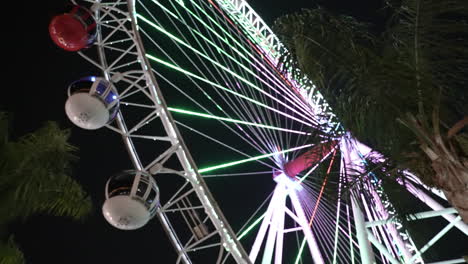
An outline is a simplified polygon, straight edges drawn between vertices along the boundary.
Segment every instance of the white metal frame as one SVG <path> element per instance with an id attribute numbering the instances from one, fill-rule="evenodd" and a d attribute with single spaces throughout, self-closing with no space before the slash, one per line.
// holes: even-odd
<path id="1" fill-rule="evenodd" d="M 245 0 L 214 0 L 226 13 L 231 19 L 237 22 L 245 33 L 260 50 L 264 52 L 265 59 L 270 60 L 273 65 L 278 65 L 281 56 L 287 52 L 286 48 L 270 28 Z M 320 114 L 324 120 L 320 121 L 321 125 L 327 124 L 330 128 L 336 128 L 340 125 L 328 104 L 320 93 L 315 88 L 311 81 L 306 78 L 302 80 L 297 80 L 291 75 L 286 76 L 298 88 L 303 97 L 309 97 L 313 98 L 314 105 L 317 109 L 317 114 Z M 308 103 L 312 100 L 307 100 Z"/>
<path id="2" fill-rule="evenodd" d="M 121 135 L 135 168 L 155 175 L 167 173 L 180 176 L 185 180 L 173 190 L 164 189 L 163 192 L 171 192 L 171 198 L 159 208 L 157 215 L 178 254 L 177 262 L 191 263 L 191 255 L 201 251 L 214 249 L 218 252 L 209 263 L 223 263 L 230 258 L 237 263 L 252 263 L 249 257 L 237 239 L 209 191 L 186 147 L 169 112 L 145 54 L 138 31 L 134 0 L 95 1 L 87 0 L 92 6 L 92 10 L 96 16 L 98 33 L 96 46 L 98 50 L 98 59 L 94 58 L 85 52 L 78 53 L 102 71 L 105 78 L 115 84 L 121 97 L 121 110 L 116 119 L 115 125 L 106 126 Z M 280 55 L 286 50 L 271 30 L 246 2 L 241 0 L 216 0 L 222 9 L 241 26 L 243 31 L 250 36 L 252 41 L 265 52 L 267 59 L 276 64 Z M 355 196 L 352 208 L 355 216 L 358 237 L 363 264 L 374 262 L 370 242 L 379 249 L 393 264 L 398 262 L 374 236 L 368 229 L 383 224 L 384 218 L 366 222 L 363 214 L 357 203 L 363 202 Z M 458 217 L 452 215 L 452 210 L 438 212 L 451 222 L 423 247 L 411 255 L 410 262 L 420 261 L 420 255 L 425 251 L 451 228 L 455 226 L 466 233 L 467 227 Z M 277 253 L 280 249 L 283 233 L 275 231 L 284 222 L 284 215 L 282 221 L 280 218 L 263 220 L 266 226 L 270 225 L 269 239 L 267 241 L 269 252 L 273 250 L 273 241 L 277 242 Z M 328 122 L 338 126 L 330 109 L 319 93 L 315 91 L 313 86 L 300 91 L 304 97 L 311 96 L 321 112 L 329 116 Z M 168 146 L 155 148 L 161 151 L 148 157 L 137 150 L 135 139 Z M 135 125 L 128 127 L 125 106 L 132 107 L 140 114 Z M 138 133 L 150 123 L 159 123 L 162 129 L 152 134 Z M 279 184 L 290 197 L 298 215 L 300 210 L 294 195 L 283 186 Z M 186 225 L 182 226 L 171 221 L 172 214 L 184 219 Z M 177 158 L 181 168 L 168 166 L 168 160 Z M 131 99 L 136 95 L 145 98 L 145 102 Z M 311 251 L 315 253 L 313 236 L 309 245 Z M 300 226 L 304 229 L 303 217 L 296 215 L 300 222 Z M 318 253 L 313 254 L 316 263 L 321 263 Z M 417 215 L 416 219 L 421 219 L 431 213 Z M 271 253 L 264 257 L 264 262 L 271 260 Z M 277 264 L 282 261 L 278 254 L 274 257 Z M 191 235 L 187 239 L 183 232 L 188 230 Z M 455 259 L 444 263 L 462 263 Z M 267 227 L 260 227 L 265 233 Z M 435 211 L 443 209 L 436 206 Z"/>
<path id="3" fill-rule="evenodd" d="M 265 248 L 262 259 L 262 264 L 267 264 L 272 263 L 273 257 L 273 251 L 275 255 L 273 263 L 278 264 L 283 263 L 283 242 L 284 234 L 286 233 L 299 231 L 303 233 L 305 238 L 313 260 L 317 264 L 324 264 L 323 258 L 309 224 L 296 192 L 296 183 L 289 180 L 285 174 L 281 174 L 276 177 L 278 183 L 275 188 L 274 192 L 267 210 L 261 224 L 249 256 L 251 261 L 255 263 L 268 229 L 268 233 L 265 244 Z M 285 215 L 288 215 L 299 227 L 287 229 L 285 226 Z M 287 197 L 290 197 L 292 208 L 290 209 L 287 207 L 286 202 Z"/>
<path id="4" fill-rule="evenodd" d="M 196 166 L 187 150 L 164 101 L 162 94 L 152 73 L 144 51 L 137 28 L 136 14 L 134 10 L 135 0 L 118 0 L 114 1 L 87 1 L 92 5 L 91 9 L 95 14 L 98 30 L 97 40 L 95 44 L 98 50 L 98 59 L 94 58 L 86 51 L 78 53 L 84 58 L 100 69 L 107 80 L 113 82 L 118 90 L 122 105 L 133 107 L 142 113 L 136 125 L 128 127 L 124 116 L 126 110 L 122 107 L 116 119 L 115 125 L 106 126 L 121 135 L 136 169 L 148 172 L 154 175 L 162 173 L 170 173 L 181 176 L 186 179 L 186 183 L 182 184 L 172 191 L 172 199 L 161 205 L 157 215 L 179 256 L 176 262 L 191 263 L 191 255 L 207 249 L 217 248 L 218 255 L 213 254 L 213 263 L 220 263 L 231 257 L 237 263 L 250 263 L 249 259 L 210 193 L 202 177 L 198 174 Z M 141 159 L 149 159 L 138 152 L 134 143 L 135 139 L 141 139 L 153 142 L 170 143 L 169 147 L 154 156 L 150 162 L 144 163 Z M 155 135 L 139 134 L 138 131 L 144 128 L 148 123 L 160 122 L 165 134 L 160 136 L 161 131 L 156 131 Z M 178 214 L 186 220 L 187 226 L 174 226 L 170 219 L 172 214 Z M 182 169 L 166 167 L 166 161 L 175 156 L 178 160 Z M 193 235 L 185 241 L 180 240 L 181 232 L 188 229 Z M 145 104 L 140 101 L 132 101 L 131 97 L 138 94 L 147 99 Z M 188 219 L 197 219 L 197 225 L 193 225 Z M 208 232 L 207 226 L 214 228 Z M 199 230 L 204 226 L 204 232 Z M 171 191 L 165 188 L 164 192 Z"/>
<path id="5" fill-rule="evenodd" d="M 384 226 L 391 231 L 390 234 L 399 251 L 401 252 L 399 257 L 406 263 L 410 264 L 417 263 L 423 263 L 422 254 L 426 251 L 448 232 L 451 228 L 456 227 L 461 232 L 468 236 L 468 226 L 461 221 L 461 217 L 454 208 L 445 208 L 428 195 L 423 191 L 410 182 L 406 182 L 405 185 L 408 191 L 422 202 L 429 206 L 433 211 L 422 212 L 414 214 L 410 220 L 415 221 L 432 217 L 440 216 L 446 219 L 449 223 L 438 233 L 423 246 L 419 250 L 413 243 L 408 233 L 401 233 L 397 232 L 395 219 L 386 213 L 379 216 L 384 219 L 372 219 L 370 215 L 366 214 L 367 222 L 359 204 L 366 208 L 368 202 L 364 199 L 361 200 L 355 192 L 352 198 L 352 207 L 355 220 L 357 235 L 359 243 L 362 263 L 375 263 L 374 254 L 371 249 L 370 244 L 374 245 L 386 258 L 391 263 L 401 263 L 389 251 L 388 247 L 381 244 L 374 236 L 371 230 L 379 226 Z M 359 153 L 365 156 L 372 155 L 371 149 L 354 139 L 342 140 L 341 146 L 342 152 L 345 153 L 344 158 L 346 164 L 348 177 L 356 174 L 362 171 L 361 158 L 356 152 L 360 149 L 364 149 L 367 153 Z M 455 258 L 455 259 L 438 262 L 436 263 L 462 263 L 465 261 L 461 258 Z M 355 145 L 354 148 L 349 145 Z"/>

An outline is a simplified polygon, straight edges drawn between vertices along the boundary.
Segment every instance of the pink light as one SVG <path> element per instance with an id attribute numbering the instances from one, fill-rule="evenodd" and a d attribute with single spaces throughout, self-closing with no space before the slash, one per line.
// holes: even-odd
<path id="1" fill-rule="evenodd" d="M 284 165 L 283 169 L 287 176 L 294 178 L 298 174 L 308 168 L 315 165 L 319 162 L 331 152 L 337 145 L 338 141 L 334 140 L 332 141 L 316 145 L 312 149 L 301 155 L 294 160 L 289 162 Z"/>
<path id="2" fill-rule="evenodd" d="M 315 217 L 315 215 L 322 197 L 323 192 L 325 187 L 327 183 L 328 176 L 331 170 L 332 164 L 333 164 L 336 153 L 336 149 L 335 149 L 333 154 L 332 159 L 327 170 L 327 174 L 321 187 L 321 189 L 317 199 L 317 201 L 313 210 L 311 218 L 309 224 L 309 226 L 312 226 L 313 221 Z"/>

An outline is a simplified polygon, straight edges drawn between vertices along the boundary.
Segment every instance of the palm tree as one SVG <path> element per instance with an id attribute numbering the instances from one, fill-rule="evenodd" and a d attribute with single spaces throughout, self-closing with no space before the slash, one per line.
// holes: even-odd
<path id="1" fill-rule="evenodd" d="M 394 169 L 386 172 L 395 173 L 407 168 L 419 177 L 426 185 L 443 190 L 449 202 L 458 210 L 464 222 L 468 224 L 468 133 L 466 128 L 468 124 L 468 58 L 468 0 L 402 0 L 397 3 L 385 3 L 385 31 L 376 33 L 371 24 L 362 23 L 349 16 L 337 15 L 323 8 L 310 9 L 281 17 L 275 23 L 274 29 L 289 51 L 282 59 L 282 65 L 293 65 L 292 69 L 283 67 L 283 71 L 291 71 L 299 77 L 306 75 L 314 82 L 347 130 L 360 140 L 388 157 L 388 165 Z"/>
<path id="2" fill-rule="evenodd" d="M 8 230 L 7 225 L 13 221 L 23 220 L 37 213 L 45 213 L 57 216 L 64 216 L 76 219 L 81 219 L 91 211 L 91 201 L 77 182 L 70 177 L 70 163 L 77 158 L 73 154 L 75 148 L 68 143 L 69 131 L 60 129 L 56 123 L 50 121 L 36 131 L 21 137 L 14 141 L 9 137 L 9 119 L 6 113 L 0 111 L 0 253 L 1 263 L 23 263 L 23 256 L 14 243 L 12 235 Z"/>

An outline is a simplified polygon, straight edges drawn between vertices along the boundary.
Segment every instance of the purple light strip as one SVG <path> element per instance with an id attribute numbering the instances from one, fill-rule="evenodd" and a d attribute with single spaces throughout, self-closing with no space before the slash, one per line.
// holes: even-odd
<path id="1" fill-rule="evenodd" d="M 298 110 L 303 111 L 307 115 L 311 114 L 307 112 L 304 108 L 305 105 L 303 103 L 299 98 L 292 96 L 292 99 L 297 102 L 295 103 L 301 103 L 296 106 L 298 106 L 296 110 Z M 271 85 L 266 82 L 261 78 L 253 73 L 250 73 L 256 78 L 262 82 L 276 92 L 284 97 L 284 94 L 279 92 Z M 271 74 L 272 69 L 266 69 L 265 67 L 256 57 L 249 54 L 250 57 L 254 59 L 255 62 L 262 66 L 263 69 L 267 72 Z M 286 94 L 292 95 L 296 95 L 293 93 L 291 93 L 290 89 L 280 87 L 285 85 L 284 84 L 285 83 L 279 82 L 279 83 L 283 85 L 278 86 L 284 91 L 288 93 Z M 255 64 L 250 61 L 246 61 L 253 66 L 260 72 L 264 75 L 264 71 L 261 71 Z M 265 77 L 269 79 L 270 81 L 274 82 L 274 80 L 270 77 L 265 75 Z M 234 60 L 234 61 L 240 65 L 240 67 L 245 67 L 245 66 Z M 308 120 L 309 119 L 314 117 L 312 116 L 308 117 L 302 116 Z M 188 28 L 192 31 L 196 30 L 187 25 Z M 219 49 L 219 47 L 214 46 L 214 48 Z M 276 83 L 278 84 L 278 79 L 276 79 Z M 290 101 L 290 105 L 294 102 Z M 289 106 L 285 104 L 285 107 L 289 107 Z M 236 32 L 237 36 L 238 35 L 240 34 Z M 237 49 L 234 51 L 239 52 Z M 275 98 L 271 98 L 275 100 L 277 99 Z M 279 101 L 277 102 L 281 103 L 283 102 Z M 301 116 L 302 114 L 297 113 Z M 214 44 L 209 43 L 212 45 Z M 190 33 L 193 34 L 193 32 Z"/>
<path id="2" fill-rule="evenodd" d="M 411 259 L 411 253 L 407 249 L 398 231 L 393 223 L 389 223 L 386 227 L 386 231 L 388 231 L 383 233 L 389 233 L 392 238 L 395 242 L 395 244 L 391 243 L 391 247 L 389 247 L 389 243 L 384 235 L 383 237 L 384 241 L 387 247 L 392 249 L 392 253 L 395 252 L 401 252 L 405 260 Z M 368 147 L 354 139 L 352 139 L 354 148 L 352 152 L 353 159 L 359 159 L 359 157 L 366 156 L 374 160 L 382 160 L 383 159 L 381 154 L 374 152 Z M 380 198 L 375 191 L 374 187 L 369 184 L 368 186 L 374 202 L 376 207 L 375 208 L 380 219 L 388 219 L 389 215 L 387 211 L 384 207 Z M 368 209 L 364 197 L 362 197 L 365 206 L 368 219 L 373 219 L 372 215 Z M 361 172 L 365 171 L 362 168 Z M 379 236 L 375 236 L 379 239 L 380 240 Z M 379 228 L 382 232 L 384 231 Z"/>
<path id="3" fill-rule="evenodd" d="M 304 234 L 308 243 L 307 243 L 313 259 L 315 264 L 324 264 L 324 261 L 322 256 L 320 252 L 316 241 L 309 227 L 308 222 L 300 203 L 296 193 L 295 189 L 289 189 L 289 196 L 294 209 L 295 210 L 298 217 L 301 221 L 301 223 L 298 223 L 303 227 L 304 233 Z"/>
<path id="4" fill-rule="evenodd" d="M 330 238 L 334 231 L 329 224 L 329 223 L 333 221 L 334 216 L 331 212 L 333 209 L 326 203 L 324 203 L 325 208 L 318 210 L 314 222 L 318 228 L 317 231 L 320 237 L 324 237 L 329 240 L 326 241 L 322 239 L 321 241 L 329 242 L 325 246 L 321 248 L 333 248 L 333 242 Z M 306 210 L 311 206 L 307 203 L 307 199 L 311 199 L 312 205 L 316 199 L 311 196 L 303 194 L 299 196 L 301 197 L 304 195 L 306 195 L 306 198 L 301 199 L 301 203 Z M 300 193 L 308 192 L 312 192 L 310 193 L 316 194 L 316 190 L 305 185 L 304 190 Z M 339 223 L 336 223 L 336 228 L 341 231 L 342 231 L 344 235 L 349 237 L 346 230 L 341 227 Z M 341 248 L 343 247 L 340 243 L 337 248 Z M 308 210 L 309 214 L 310 217 L 312 210 Z M 340 250 L 340 256 L 344 256 Z M 328 257 L 330 260 L 331 258 L 329 255 Z M 346 222 L 345 218 L 342 219 Z M 313 196 L 317 198 L 317 195 Z M 325 252 L 328 253 L 328 251 Z"/>
<path id="5" fill-rule="evenodd" d="M 353 254 L 354 252 L 353 242 L 355 243 L 357 248 L 359 248 L 359 246 L 354 240 L 352 236 L 351 222 L 350 217 L 349 206 L 347 203 L 346 205 L 347 220 L 348 226 L 348 236 L 350 240 L 349 242 L 350 250 L 352 254 L 351 260 L 353 264 L 355 262 Z"/>
<path id="6" fill-rule="evenodd" d="M 382 240 L 383 240 L 386 246 L 387 250 L 392 247 L 388 244 L 388 242 L 385 235 L 384 234 L 385 233 L 383 229 L 380 225 L 379 227 L 381 228 L 371 227 L 374 237 L 376 237 L 379 243 L 382 244 Z M 360 196 L 364 208 L 366 213 L 367 219 L 367 220 L 371 222 L 375 220 L 370 210 L 369 211 L 368 203 L 365 199 L 362 193 L 361 192 Z M 383 253 L 379 251 L 381 258 L 384 262 L 387 262 L 385 257 Z M 379 232 L 383 234 L 382 235 L 380 234 L 379 233 Z"/>

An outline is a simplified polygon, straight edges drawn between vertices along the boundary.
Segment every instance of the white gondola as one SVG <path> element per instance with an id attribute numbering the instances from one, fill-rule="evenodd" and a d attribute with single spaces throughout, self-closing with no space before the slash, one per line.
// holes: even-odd
<path id="1" fill-rule="evenodd" d="M 106 185 L 106 200 L 103 205 L 102 211 L 105 218 L 111 225 L 119 229 L 126 230 L 132 230 L 137 229 L 145 225 L 155 214 L 157 210 L 159 202 L 159 191 L 155 181 L 152 176 L 142 171 L 128 170 L 115 175 L 109 179 Z"/>
<path id="2" fill-rule="evenodd" d="M 98 129 L 111 122 L 115 117 L 119 109 L 119 98 L 117 92 L 111 83 L 104 79 L 98 77 L 90 76 L 78 80 L 69 85 L 68 90 L 68 98 L 65 105 L 65 110 L 69 120 L 79 127 L 90 130 Z"/>

